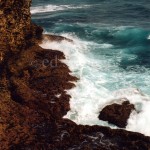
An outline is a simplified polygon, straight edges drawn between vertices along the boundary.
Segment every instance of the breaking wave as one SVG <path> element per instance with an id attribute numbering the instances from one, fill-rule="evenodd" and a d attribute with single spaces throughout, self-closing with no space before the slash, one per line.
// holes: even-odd
<path id="1" fill-rule="evenodd" d="M 90 5 L 83 5 L 79 6 L 67 5 L 48 5 L 44 6 L 39 6 L 31 7 L 31 14 L 36 14 L 50 12 L 59 11 L 73 9 L 78 9 L 90 7 Z"/>
<path id="2" fill-rule="evenodd" d="M 141 72 L 142 67 L 139 67 L 139 71 L 130 70 L 132 71 L 121 69 L 120 66 L 114 63 L 114 57 L 107 56 L 107 52 L 104 56 L 104 51 L 110 52 L 114 50 L 115 45 L 108 43 L 100 43 L 82 40 L 74 34 L 64 33 L 59 35 L 61 35 L 68 38 L 73 39 L 73 42 L 64 41 L 60 42 L 55 42 L 44 40 L 41 46 L 44 48 L 63 51 L 67 59 L 62 61 L 67 64 L 71 70 L 73 75 L 77 76 L 80 80 L 76 83 L 76 87 L 67 92 L 72 96 L 70 103 L 71 110 L 67 113 L 66 117 L 72 120 L 78 124 L 89 125 L 99 125 L 108 126 L 112 128 L 118 128 L 115 126 L 107 123 L 98 119 L 98 117 L 100 110 L 107 105 L 115 102 L 117 103 L 121 103 L 127 99 L 136 107 L 136 111 L 133 111 L 129 119 L 128 120 L 128 124 L 126 128 L 128 130 L 142 133 L 146 135 L 150 136 L 150 120 L 149 116 L 150 112 L 150 98 L 147 94 L 143 94 L 144 88 L 148 86 L 150 82 L 150 77 L 149 79 L 150 71 L 147 67 L 142 69 L 147 71 Z M 119 37 L 121 36 L 125 37 L 129 34 L 127 33 L 120 35 L 122 30 L 115 34 L 114 35 L 115 38 L 117 33 Z M 138 38 L 137 36 L 134 43 L 135 45 Z M 98 48 L 101 52 L 101 54 L 98 54 Z M 143 37 L 146 37 L 145 33 Z M 143 88 L 141 92 L 141 87 Z"/>

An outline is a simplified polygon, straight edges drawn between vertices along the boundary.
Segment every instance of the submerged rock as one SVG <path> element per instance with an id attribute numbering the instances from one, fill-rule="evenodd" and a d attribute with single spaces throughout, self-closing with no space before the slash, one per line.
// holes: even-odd
<path id="1" fill-rule="evenodd" d="M 121 104 L 114 104 L 116 103 L 107 106 L 103 108 L 101 112 L 100 111 L 99 119 L 104 121 L 108 121 L 108 122 L 113 124 L 121 128 L 125 128 L 127 124 L 127 121 L 131 113 L 134 109 L 134 105 L 132 103 L 131 105 L 129 101 L 125 101 Z"/>
<path id="2" fill-rule="evenodd" d="M 64 40 L 69 42 L 73 42 L 73 40 L 65 37 L 53 35 L 44 34 L 43 36 L 43 40 L 48 40 L 58 42 L 60 42 Z"/>

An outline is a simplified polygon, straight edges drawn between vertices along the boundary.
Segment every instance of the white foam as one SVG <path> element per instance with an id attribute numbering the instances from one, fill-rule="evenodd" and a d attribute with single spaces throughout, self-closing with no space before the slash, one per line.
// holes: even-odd
<path id="1" fill-rule="evenodd" d="M 150 116 L 149 118 L 150 110 L 150 104 L 149 100 L 148 102 L 144 102 L 144 101 L 140 103 L 139 102 L 140 109 L 140 113 L 135 112 L 134 111 L 131 115 L 128 121 L 128 125 L 127 125 L 126 129 L 131 131 L 143 133 L 145 135 L 150 136 Z"/>
<path id="2" fill-rule="evenodd" d="M 126 128 L 126 129 L 130 131 L 139 132 L 144 134 L 148 136 L 150 136 L 150 116 L 149 118 L 150 110 L 150 100 L 149 96 L 143 94 L 142 92 L 135 88 L 127 88 L 129 89 L 125 89 L 119 90 L 114 93 L 114 97 L 120 99 L 124 97 L 128 99 L 130 102 L 131 103 L 135 105 L 136 111 L 133 111 L 128 120 L 128 124 Z"/>
<path id="3" fill-rule="evenodd" d="M 150 35 L 146 38 L 149 40 L 150 40 Z"/>
<path id="4" fill-rule="evenodd" d="M 99 104 L 102 103 L 104 104 L 110 92 L 99 84 L 105 81 L 102 75 L 99 75 L 99 80 L 95 83 L 91 80 L 93 75 L 93 70 L 96 74 L 98 68 L 102 68 L 97 64 L 97 62 L 92 61 L 94 60 L 86 57 L 86 56 L 90 51 L 90 47 L 93 47 L 93 45 L 97 46 L 97 44 L 92 42 L 82 41 L 75 36 L 76 35 L 63 34 L 62 36 L 73 39 L 75 41 L 72 43 L 66 41 L 62 41 L 61 43 L 47 41 L 43 41 L 42 47 L 44 48 L 48 48 L 56 50 L 60 50 L 63 51 L 66 57 L 66 60 L 63 60 L 70 68 L 74 75 L 75 75 L 80 78 L 79 82 L 76 84 L 76 88 L 73 89 L 68 91 L 68 92 L 72 97 L 70 102 L 71 110 L 67 115 L 66 117 L 72 118 L 77 111 L 78 115 L 75 116 L 74 121 L 79 124 L 91 124 L 89 125 L 95 124 L 95 122 L 99 124 L 100 122 L 97 117 L 97 115 L 99 108 Z M 113 45 L 108 44 L 101 44 L 98 46 L 103 47 L 109 47 Z M 86 75 L 86 71 L 91 73 L 90 75 Z M 93 67 L 96 67 L 96 69 L 92 70 Z M 99 90 L 95 85 L 99 86 Z M 87 102 L 88 99 L 88 104 Z"/>
<path id="5" fill-rule="evenodd" d="M 125 72 L 117 72 L 117 66 L 113 66 L 112 60 L 108 58 L 101 56 L 100 60 L 92 56 L 93 47 L 106 48 L 106 50 L 113 47 L 113 46 L 107 43 L 102 44 L 98 44 L 93 42 L 84 41 L 72 34 L 63 34 L 61 35 L 74 40 L 73 43 L 63 40 L 62 42 L 54 42 L 45 40 L 41 45 L 44 48 L 63 51 L 66 57 L 66 60 L 63 60 L 70 68 L 74 75 L 76 75 L 80 80 L 76 83 L 76 87 L 68 91 L 68 92 L 72 97 L 70 101 L 70 105 L 71 109 L 64 118 L 69 118 L 78 124 L 95 125 L 95 124 L 109 126 L 115 128 L 117 127 L 111 125 L 106 122 L 98 120 L 98 117 L 100 110 L 107 105 L 116 102 L 121 103 L 127 99 L 133 104 L 135 105 L 136 109 L 129 118 L 127 127 L 125 128 L 128 130 L 142 133 L 146 135 L 150 136 L 150 116 L 149 118 L 150 110 L 150 100 L 149 96 L 142 94 L 142 92 L 135 87 L 131 87 L 134 82 L 133 80 L 130 81 L 130 77 L 134 75 L 135 80 L 145 85 L 149 86 L 148 81 L 150 81 L 148 74 L 142 75 L 137 73 L 133 74 L 132 72 L 127 73 Z M 120 87 L 129 87 L 122 90 Z M 114 86 L 111 90 L 110 86 Z"/>
<path id="6" fill-rule="evenodd" d="M 59 50 L 63 52 L 65 54 L 66 58 L 66 59 L 61 61 L 65 62 L 68 65 L 73 72 L 75 72 L 79 70 L 83 66 L 87 63 L 84 57 L 85 57 L 83 53 L 87 53 L 88 52 L 88 48 L 87 48 L 88 46 L 94 44 L 92 43 L 93 42 L 89 43 L 85 41 L 81 41 L 74 35 L 66 34 L 61 35 L 64 36 L 70 39 L 71 37 L 71 40 L 74 36 L 74 42 L 72 43 L 65 40 L 64 39 L 61 43 L 60 41 L 59 43 L 54 41 L 52 42 L 45 40 L 47 41 L 43 41 L 43 42 L 40 46 L 44 47 L 42 48 L 47 48 L 55 50 Z"/>
<path id="7" fill-rule="evenodd" d="M 45 6 L 39 6 L 31 7 L 31 14 L 43 13 L 48 12 L 60 11 L 64 10 L 75 9 L 86 8 L 90 6 L 91 5 L 83 5 L 79 6 L 67 5 L 47 5 Z"/>

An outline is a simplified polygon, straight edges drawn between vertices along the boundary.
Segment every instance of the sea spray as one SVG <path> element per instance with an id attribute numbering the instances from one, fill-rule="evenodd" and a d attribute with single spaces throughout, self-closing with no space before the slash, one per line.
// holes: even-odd
<path id="1" fill-rule="evenodd" d="M 150 99 L 150 42 L 149 38 L 150 32 L 150 24 L 149 20 L 150 12 L 147 2 L 141 1 L 139 5 L 133 2 L 123 1 L 116 2 L 100 1 L 95 0 L 91 1 L 86 0 L 82 2 L 78 0 L 74 1 L 61 1 L 42 2 L 39 1 L 38 5 L 34 4 L 31 9 L 32 17 L 35 22 L 43 27 L 49 33 L 61 35 L 74 40 L 72 43 L 67 41 L 57 42 L 44 40 L 41 46 L 46 48 L 63 51 L 67 59 L 61 60 L 68 65 L 73 74 L 79 78 L 75 88 L 67 91 L 72 97 L 70 101 L 71 110 L 67 113 L 66 117 L 74 121 L 78 124 L 96 125 L 106 125 L 115 128 L 115 126 L 99 120 L 98 117 L 100 111 L 107 105 L 114 103 L 121 103 L 127 99 L 135 105 L 136 110 L 132 112 L 131 116 L 128 120 L 128 124 L 126 128 L 128 130 L 144 133 L 146 135 L 150 135 L 148 126 L 150 125 L 148 115 L 149 117 L 149 111 L 148 111 Z"/>
<path id="2" fill-rule="evenodd" d="M 79 6 L 73 5 L 49 5 L 43 6 L 44 5 L 41 6 L 31 7 L 31 13 L 34 14 L 46 13 L 51 12 L 60 11 L 74 9 L 80 9 L 90 7 L 90 5 L 79 5 L 81 6 L 77 5 Z"/>
<path id="3" fill-rule="evenodd" d="M 114 66 L 111 59 L 104 59 L 102 55 L 101 59 L 96 59 L 93 56 L 93 48 L 97 49 L 99 46 L 99 49 L 113 49 L 113 45 L 107 44 L 108 43 L 100 44 L 96 43 L 82 40 L 73 34 L 62 34 L 60 35 L 74 40 L 71 42 L 65 41 L 59 42 L 55 42 L 44 40 L 41 46 L 46 48 L 63 51 L 66 57 L 66 60 L 63 60 L 69 67 L 71 70 L 73 75 L 76 75 L 80 80 L 76 83 L 76 87 L 67 92 L 72 96 L 70 103 L 71 110 L 67 113 L 66 117 L 74 121 L 78 124 L 91 125 L 96 125 L 94 124 L 100 125 L 109 126 L 113 128 L 118 128 L 114 126 L 98 119 L 98 115 L 100 111 L 105 106 L 114 102 L 119 103 L 127 99 L 133 104 L 135 105 L 136 109 L 131 115 L 128 121 L 128 124 L 126 128 L 128 130 L 140 132 L 146 135 L 150 135 L 149 124 L 150 126 L 150 120 L 147 116 L 149 115 L 148 106 L 150 109 L 150 100 L 149 96 L 145 95 L 137 88 L 133 85 L 133 81 L 128 79 L 133 78 L 133 74 L 138 79 L 141 75 L 133 71 L 129 72 L 124 71 L 119 73 L 119 66 Z M 148 69 L 145 75 L 148 73 Z"/>

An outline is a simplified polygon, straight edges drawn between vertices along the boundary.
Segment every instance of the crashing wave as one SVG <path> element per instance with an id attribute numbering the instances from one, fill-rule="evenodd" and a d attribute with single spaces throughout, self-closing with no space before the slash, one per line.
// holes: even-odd
<path id="1" fill-rule="evenodd" d="M 50 12 L 59 11 L 73 9 L 77 9 L 86 8 L 90 6 L 88 5 L 75 6 L 71 5 L 49 5 L 45 6 L 41 6 L 31 7 L 31 14 L 36 14 Z"/>
<path id="2" fill-rule="evenodd" d="M 66 57 L 66 60 L 63 60 L 70 68 L 73 74 L 73 75 L 77 76 L 80 80 L 76 83 L 76 87 L 67 92 L 72 96 L 70 103 L 71 110 L 67 114 L 64 118 L 69 118 L 78 124 L 89 125 L 96 125 L 94 124 L 100 125 L 109 126 L 113 128 L 117 128 L 107 123 L 108 122 L 100 121 L 98 118 L 99 111 L 105 106 L 114 102 L 114 100 L 119 103 L 121 102 L 116 100 L 127 99 L 136 106 L 136 111 L 133 112 L 128 120 L 128 124 L 126 128 L 128 130 L 142 133 L 146 135 L 150 135 L 150 130 L 149 128 L 150 124 L 150 120 L 148 117 L 150 113 L 149 109 L 150 107 L 150 98 L 142 93 L 139 89 L 135 88 L 130 88 L 122 89 L 121 84 L 128 84 L 125 82 L 129 82 L 131 84 L 128 80 L 131 76 L 132 72 L 128 73 L 124 72 L 119 73 L 116 66 L 112 68 L 112 62 L 105 58 L 101 58 L 97 59 L 92 55 L 93 51 L 93 47 L 98 48 L 105 49 L 105 50 L 113 48 L 113 45 L 105 43 L 103 44 L 93 43 L 95 42 L 84 41 L 80 39 L 74 35 L 68 34 L 62 34 L 60 35 L 73 40 L 73 42 L 69 42 L 65 40 L 61 42 L 52 41 L 44 40 L 41 46 L 44 48 L 48 48 L 63 51 Z M 111 90 L 110 87 L 111 85 L 120 87 L 115 90 Z M 133 74 L 136 78 L 139 78 L 139 74 Z M 124 80 L 123 76 L 126 78 Z"/>

